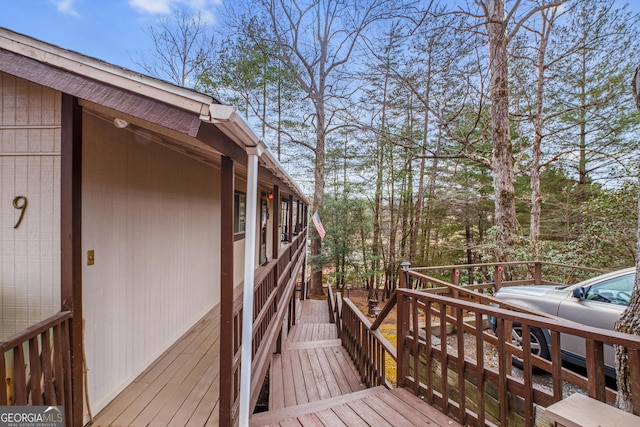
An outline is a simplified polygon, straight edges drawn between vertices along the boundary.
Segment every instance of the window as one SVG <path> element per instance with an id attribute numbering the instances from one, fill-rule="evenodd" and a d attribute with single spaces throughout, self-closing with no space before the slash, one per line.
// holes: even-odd
<path id="1" fill-rule="evenodd" d="M 587 292 L 586 299 L 592 301 L 597 301 L 614 304 L 623 305 L 628 305 L 630 300 L 631 293 L 633 289 L 635 280 L 635 274 L 628 274 L 592 285 Z"/>
<path id="2" fill-rule="evenodd" d="M 245 231 L 246 221 L 246 194 L 239 192 L 235 192 L 234 199 L 234 235 L 244 235 Z"/>

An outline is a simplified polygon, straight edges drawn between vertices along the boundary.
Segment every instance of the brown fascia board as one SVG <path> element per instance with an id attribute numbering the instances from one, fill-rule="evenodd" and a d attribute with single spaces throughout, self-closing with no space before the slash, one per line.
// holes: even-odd
<path id="1" fill-rule="evenodd" d="M 0 49 L 0 70 L 24 79 L 59 91 L 112 109 L 165 127 L 193 137 L 196 137 L 201 121 L 199 115 L 131 92 L 120 88 L 47 65 L 33 59 Z"/>
<path id="2" fill-rule="evenodd" d="M 40 41 L 36 39 L 0 27 L 0 48 L 5 50 L 55 68 L 67 71 L 73 74 L 110 85 L 178 108 L 183 110 L 201 115 L 205 117 L 209 117 L 209 106 L 215 102 L 211 97 L 186 88 L 180 87 L 164 81 L 131 71 L 121 67 Z"/>

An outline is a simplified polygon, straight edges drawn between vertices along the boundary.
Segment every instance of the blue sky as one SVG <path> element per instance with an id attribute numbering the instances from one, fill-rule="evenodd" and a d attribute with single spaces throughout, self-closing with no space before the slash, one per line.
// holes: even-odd
<path id="1" fill-rule="evenodd" d="M 216 19 L 215 14 L 223 0 L 0 0 L 0 26 L 31 37 L 121 66 L 135 70 L 139 68 L 132 62 L 131 57 L 140 57 L 142 51 L 150 49 L 149 37 L 144 32 L 164 15 L 169 14 L 172 7 L 188 7 L 200 12 L 214 23 Z"/>
<path id="2" fill-rule="evenodd" d="M 46 42 L 118 65 L 135 70 L 139 68 L 132 60 L 151 48 L 149 37 L 144 33 L 163 16 L 168 15 L 173 7 L 187 7 L 201 14 L 215 25 L 216 17 L 220 10 L 223 0 L 0 0 L 0 26 L 41 40 Z M 640 11 L 640 0 L 615 0 L 619 4 L 629 3 L 631 10 Z"/>

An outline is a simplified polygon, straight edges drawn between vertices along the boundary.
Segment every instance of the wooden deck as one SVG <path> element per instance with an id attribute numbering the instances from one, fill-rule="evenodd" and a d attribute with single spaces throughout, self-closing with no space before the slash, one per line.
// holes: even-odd
<path id="1" fill-rule="evenodd" d="M 459 426 L 459 424 L 425 403 L 419 398 L 404 389 L 389 390 L 383 387 L 368 389 L 360 382 L 358 373 L 338 338 L 335 324 L 330 324 L 326 301 L 307 300 L 302 302 L 297 323 L 292 329 L 283 346 L 282 353 L 273 355 L 270 377 L 270 392 L 269 411 L 252 415 L 250 422 L 251 426 L 425 426 Z"/>
<path id="2" fill-rule="evenodd" d="M 218 426 L 219 382 L 219 309 L 214 309 L 181 338 L 146 370 L 114 400 L 94 418 L 94 426 L 214 426 Z"/>
<path id="3" fill-rule="evenodd" d="M 299 306 L 297 323 L 288 334 L 280 354 L 273 354 L 270 378 L 270 392 L 269 411 L 252 415 L 250 422 L 251 426 L 273 425 L 279 426 L 460 426 L 404 389 L 389 390 L 383 387 L 368 389 L 360 382 L 358 373 L 338 338 L 335 324 L 329 323 L 327 304 L 323 301 L 305 300 Z M 94 426 L 217 426 L 219 422 L 219 312 L 216 308 L 181 338 L 146 370 L 113 401 L 94 418 Z"/>

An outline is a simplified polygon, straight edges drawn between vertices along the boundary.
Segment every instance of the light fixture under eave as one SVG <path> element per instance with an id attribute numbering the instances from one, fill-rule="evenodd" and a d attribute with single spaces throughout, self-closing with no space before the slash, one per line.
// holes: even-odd
<path id="1" fill-rule="evenodd" d="M 122 129 L 126 128 L 129 124 L 130 123 L 125 120 L 120 118 L 114 118 L 114 120 L 113 122 L 115 127 L 119 129 Z"/>

